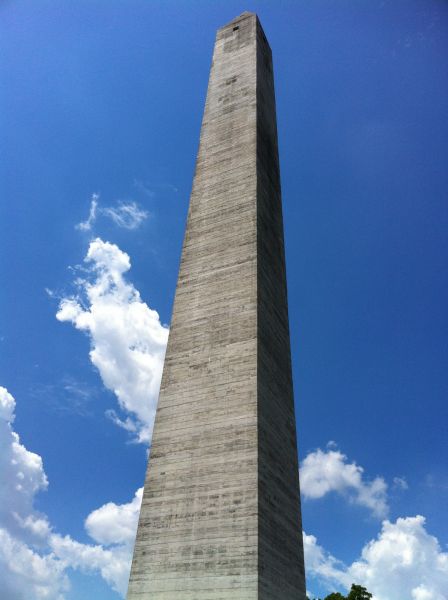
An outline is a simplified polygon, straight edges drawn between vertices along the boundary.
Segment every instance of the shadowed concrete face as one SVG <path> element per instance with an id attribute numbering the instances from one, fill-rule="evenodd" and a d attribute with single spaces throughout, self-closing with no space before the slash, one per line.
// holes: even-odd
<path id="1" fill-rule="evenodd" d="M 291 371 L 274 89 L 270 48 L 255 14 L 245 13 L 217 32 L 169 339 L 128 591 L 127 600 L 305 600 L 305 591 L 295 424 Z"/>

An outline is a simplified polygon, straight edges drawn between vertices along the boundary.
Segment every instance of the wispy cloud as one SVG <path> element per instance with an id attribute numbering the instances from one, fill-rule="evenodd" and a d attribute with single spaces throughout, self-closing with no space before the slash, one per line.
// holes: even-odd
<path id="1" fill-rule="evenodd" d="M 70 376 L 64 376 L 61 380 L 54 383 L 41 384 L 33 386 L 29 391 L 30 395 L 39 399 L 42 405 L 46 405 L 53 411 L 64 414 L 85 417 L 93 416 L 92 404 L 96 399 L 98 395 L 98 391 L 94 386 L 88 385 L 84 382 L 78 381 L 74 378 Z M 50 297 L 55 297 L 53 292 Z"/>
<path id="2" fill-rule="evenodd" d="M 135 189 L 141 192 L 145 195 L 150 198 L 152 198 L 155 196 L 155 192 L 148 184 L 143 181 L 138 179 L 134 179 L 133 186 L 134 184 Z"/>
<path id="3" fill-rule="evenodd" d="M 393 484 L 395 489 L 404 490 L 408 490 L 409 486 L 405 478 L 401 477 L 394 477 L 393 480 Z"/>
<path id="4" fill-rule="evenodd" d="M 101 214 L 110 218 L 119 227 L 131 230 L 138 228 L 143 221 L 148 218 L 149 213 L 138 206 L 136 202 L 128 202 L 120 201 L 116 207 L 106 207 L 101 209 Z"/>
<path id="5" fill-rule="evenodd" d="M 112 220 L 118 227 L 130 230 L 135 230 L 147 219 L 149 215 L 148 211 L 144 210 L 134 201 L 120 201 L 114 206 L 101 207 L 99 203 L 99 194 L 93 194 L 91 200 L 89 211 L 89 215 L 86 220 L 75 225 L 75 229 L 86 232 L 91 232 L 97 219 L 102 216 Z"/>
<path id="6" fill-rule="evenodd" d="M 178 192 L 178 188 L 174 185 L 170 183 L 151 183 L 138 179 L 134 179 L 133 186 L 139 191 L 150 198 L 156 197 L 156 190 L 161 191 L 168 191 L 176 193 Z"/>
<path id="7" fill-rule="evenodd" d="M 90 231 L 97 218 L 97 214 L 99 195 L 97 194 L 93 194 L 92 197 L 89 211 L 89 215 L 86 221 L 81 222 L 74 227 L 77 229 L 83 231 Z"/>

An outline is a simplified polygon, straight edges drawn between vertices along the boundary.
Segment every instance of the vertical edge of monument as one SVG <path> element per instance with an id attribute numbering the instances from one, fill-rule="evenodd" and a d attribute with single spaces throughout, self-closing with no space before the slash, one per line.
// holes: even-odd
<path id="1" fill-rule="evenodd" d="M 294 402 L 291 363 L 282 213 L 272 53 L 261 26 L 257 19 L 257 206 L 258 304 L 258 353 L 259 453 L 259 552 L 260 600 L 305 600 L 305 580 Z"/>

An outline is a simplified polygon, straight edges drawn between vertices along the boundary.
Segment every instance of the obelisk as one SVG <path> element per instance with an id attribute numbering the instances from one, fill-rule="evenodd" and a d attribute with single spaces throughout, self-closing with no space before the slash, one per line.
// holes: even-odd
<path id="1" fill-rule="evenodd" d="M 275 104 L 271 50 L 256 15 L 245 12 L 217 32 L 166 357 L 128 591 L 127 600 L 305 600 L 305 588 L 296 437 L 291 365 Z"/>

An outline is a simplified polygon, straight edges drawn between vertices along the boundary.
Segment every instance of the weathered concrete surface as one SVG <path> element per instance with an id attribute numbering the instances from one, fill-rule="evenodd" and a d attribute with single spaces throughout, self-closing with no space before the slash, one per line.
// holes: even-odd
<path id="1" fill-rule="evenodd" d="M 305 592 L 295 425 L 291 371 L 275 107 L 271 53 L 257 16 L 246 12 L 217 33 L 169 339 L 128 592 L 127 600 L 305 600 Z"/>

